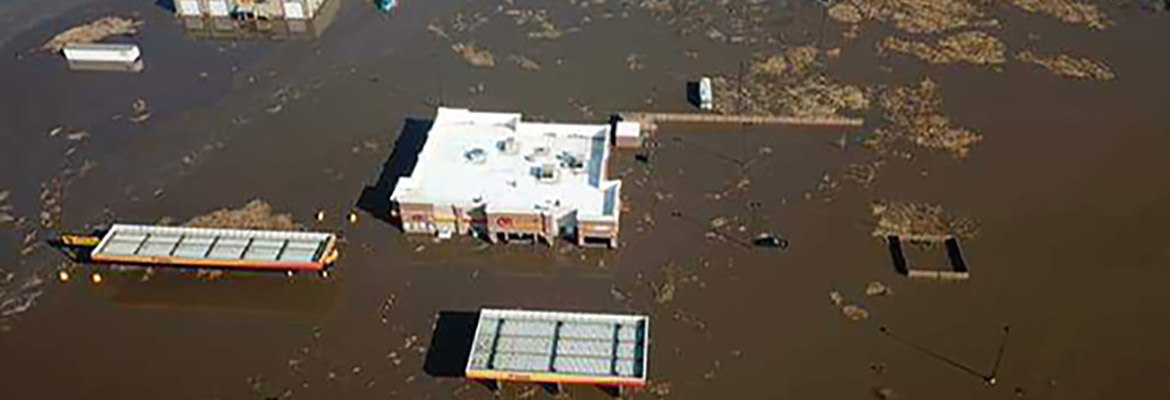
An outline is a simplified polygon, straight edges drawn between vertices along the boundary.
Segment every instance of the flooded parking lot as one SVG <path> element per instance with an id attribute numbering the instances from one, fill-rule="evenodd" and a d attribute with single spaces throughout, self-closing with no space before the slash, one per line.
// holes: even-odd
<path id="1" fill-rule="evenodd" d="M 0 223 L 0 382 L 10 398 L 326 398 L 487 399 L 489 390 L 461 379 L 431 376 L 424 368 L 439 312 L 467 312 L 485 307 L 639 313 L 651 316 L 650 385 L 632 398 L 977 398 L 1018 396 L 1048 398 L 1157 397 L 1170 391 L 1160 374 L 1168 365 L 1166 294 L 1170 239 L 1159 227 L 1170 222 L 1170 188 L 1159 173 L 1170 152 L 1167 79 L 1170 39 L 1170 16 L 1116 1 L 1097 4 L 1112 23 L 1105 30 L 1007 4 L 983 7 L 967 25 L 992 33 L 1007 46 L 1004 65 L 929 64 L 910 54 L 878 52 L 878 42 L 895 35 L 934 45 L 936 38 L 905 30 L 883 13 L 868 14 L 855 33 L 816 3 L 791 1 L 405 1 L 390 15 L 377 13 L 372 2 L 342 0 L 335 21 L 319 36 L 275 41 L 194 37 L 165 9 L 151 2 L 101 0 L 44 13 L 4 42 L 0 71 L 0 211 L 13 220 Z M 539 120 L 602 123 L 613 113 L 631 111 L 690 112 L 685 85 L 703 75 L 721 76 L 736 85 L 769 76 L 752 72 L 751 65 L 799 44 L 815 46 L 819 73 L 877 96 L 882 87 L 918 87 L 925 77 L 937 83 L 938 101 L 909 115 L 938 115 L 983 137 L 961 156 L 914 141 L 913 129 L 938 133 L 937 118 L 894 120 L 878 102 L 849 114 L 867 118 L 862 128 L 662 124 L 642 151 L 618 151 L 609 171 L 626 186 L 620 247 L 614 250 L 514 245 L 489 247 L 468 239 L 440 243 L 407 235 L 358 205 L 366 186 L 375 186 L 399 136 L 417 120 L 432 118 L 438 105 L 520 113 Z M 82 231 L 108 222 L 177 223 L 223 208 L 238 208 L 258 198 L 308 229 L 336 231 L 345 239 L 342 256 L 330 277 L 121 269 L 75 264 L 42 242 L 60 231 Z M 895 270 L 871 207 L 876 201 L 934 204 L 978 227 L 960 242 L 971 279 L 952 283 L 909 280 Z M 144 21 L 133 41 L 141 47 L 146 68 L 140 73 L 67 71 L 64 58 L 37 49 L 64 28 L 111 14 Z M 1044 55 L 1067 53 L 1101 62 L 1117 76 L 1109 82 L 1070 78 L 1015 57 L 1025 49 Z M 946 269 L 943 246 L 906 245 L 905 257 L 914 268 Z M 505 398 L 550 398 L 533 385 L 504 385 Z M 784 249 L 752 246 L 761 232 L 785 238 Z M 595 387 L 570 387 L 568 398 L 605 398 Z"/>

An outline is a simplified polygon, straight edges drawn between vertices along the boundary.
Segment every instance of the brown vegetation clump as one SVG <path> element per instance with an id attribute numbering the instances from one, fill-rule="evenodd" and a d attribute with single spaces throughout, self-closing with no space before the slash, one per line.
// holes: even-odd
<path id="1" fill-rule="evenodd" d="M 974 236 L 977 231 L 976 223 L 972 219 L 949 214 L 939 205 L 924 203 L 880 201 L 871 204 L 871 213 L 878 221 L 872 234 L 876 237 L 898 236 L 902 241 L 914 243 L 940 243 L 951 237 L 962 238 L 969 238 Z"/>
<path id="2" fill-rule="evenodd" d="M 492 53 L 485 49 L 480 49 L 470 44 L 456 43 L 450 46 L 452 50 L 472 66 L 483 68 L 491 68 L 495 66 L 495 60 Z"/>
<path id="3" fill-rule="evenodd" d="M 654 12 L 665 13 L 673 12 L 674 8 L 669 0 L 643 0 L 640 5 L 640 7 L 646 10 Z"/>
<path id="4" fill-rule="evenodd" d="M 827 11 L 829 17 L 837 21 L 845 23 L 854 24 L 862 22 L 865 18 L 862 14 L 859 7 L 848 1 L 841 1 L 833 4 Z"/>
<path id="5" fill-rule="evenodd" d="M 915 145 L 930 149 L 950 151 L 956 158 L 964 158 L 969 152 L 970 148 L 982 140 L 982 135 L 964 128 L 952 126 L 948 117 L 941 113 L 941 97 L 938 92 L 938 85 L 927 77 L 916 87 L 883 88 L 878 90 L 877 100 L 884 113 L 885 117 L 890 124 L 877 131 L 877 141 L 872 143 L 880 148 L 885 145 L 898 140 L 906 140 Z"/>
<path id="6" fill-rule="evenodd" d="M 948 64 L 958 62 L 965 62 L 977 65 L 983 65 L 1002 64 L 1006 62 L 1005 53 L 1006 47 L 1003 42 L 996 37 L 980 31 L 969 31 L 945 37 L 939 40 L 935 46 L 926 43 L 894 37 L 888 37 L 879 43 L 879 50 L 890 50 L 912 55 L 926 62 L 934 64 Z"/>
<path id="7" fill-rule="evenodd" d="M 845 23 L 855 24 L 864 20 L 876 20 L 892 23 L 897 29 L 910 33 L 936 33 L 970 25 L 972 20 L 983 15 L 974 1 L 964 0 L 850 0 L 839 2 L 829 9 L 829 16 L 835 20 Z"/>
<path id="8" fill-rule="evenodd" d="M 108 16 L 85 24 L 76 26 L 56 35 L 43 45 L 41 49 L 55 52 L 59 51 L 69 44 L 85 44 L 94 43 L 111 36 L 128 35 L 136 34 L 138 29 L 142 25 L 141 21 L 113 16 Z"/>
<path id="9" fill-rule="evenodd" d="M 195 217 L 182 225 L 186 227 L 230 229 L 273 230 L 299 230 L 302 225 L 295 223 L 290 214 L 276 214 L 270 204 L 258 199 L 250 202 L 240 209 L 220 209 L 204 215 Z"/>
<path id="10" fill-rule="evenodd" d="M 1085 24 L 1100 31 L 1113 24 L 1095 5 L 1073 0 L 1010 0 L 1013 4 L 1021 9 L 1030 13 L 1041 13 L 1049 15 L 1069 24 Z"/>
<path id="11" fill-rule="evenodd" d="M 782 114 L 797 116 L 837 116 L 841 110 L 862 110 L 868 108 L 869 102 L 863 90 L 857 86 L 833 83 L 829 78 L 822 76 L 815 76 L 796 84 L 783 88 L 780 94 L 782 98 Z"/>
<path id="12" fill-rule="evenodd" d="M 752 65 L 753 73 L 777 75 L 798 75 L 805 74 L 813 70 L 817 65 L 818 50 L 814 47 L 810 46 L 797 46 L 789 48 L 783 52 L 769 57 Z"/>
<path id="13" fill-rule="evenodd" d="M 1116 75 L 1103 63 L 1085 58 L 1077 58 L 1065 54 L 1047 55 L 1038 55 L 1028 51 L 1022 51 L 1015 56 L 1018 60 L 1035 64 L 1045 68 L 1061 76 L 1080 79 L 1093 79 L 1103 81 L 1115 79 Z"/>
<path id="14" fill-rule="evenodd" d="M 835 116 L 845 110 L 861 111 L 869 107 L 869 99 L 862 88 L 837 82 L 825 75 L 824 67 L 818 61 L 819 51 L 811 46 L 791 47 L 782 53 L 762 58 L 752 65 L 747 75 L 738 80 L 732 77 L 720 76 L 712 78 L 712 88 L 716 99 L 714 107 L 717 112 L 725 114 L 808 116 Z"/>

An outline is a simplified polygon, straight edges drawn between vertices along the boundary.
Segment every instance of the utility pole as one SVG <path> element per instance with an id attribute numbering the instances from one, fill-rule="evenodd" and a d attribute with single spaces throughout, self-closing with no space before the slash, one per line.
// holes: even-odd
<path id="1" fill-rule="evenodd" d="M 436 81 L 438 93 L 438 100 L 441 107 L 446 105 L 444 92 L 443 88 L 442 73 L 442 69 L 441 58 L 436 47 L 436 49 L 432 51 L 431 56 L 435 60 L 436 66 Z"/>
<path id="2" fill-rule="evenodd" d="M 822 19 L 819 32 L 819 35 L 816 42 L 818 48 L 823 46 L 823 39 L 825 35 L 825 30 L 828 16 L 827 13 L 831 5 L 831 0 L 817 0 L 817 2 L 821 4 L 822 8 Z"/>

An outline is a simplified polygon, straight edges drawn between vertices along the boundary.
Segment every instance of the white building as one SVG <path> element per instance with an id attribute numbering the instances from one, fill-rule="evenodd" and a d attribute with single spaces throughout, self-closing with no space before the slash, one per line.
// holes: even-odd
<path id="1" fill-rule="evenodd" d="M 494 241 L 515 237 L 530 237 L 552 243 L 558 238 L 571 238 L 582 244 L 616 245 L 619 227 L 621 181 L 607 179 L 607 166 L 610 155 L 611 125 L 589 125 L 524 122 L 518 113 L 475 112 L 464 109 L 440 108 L 410 176 L 402 177 L 393 190 L 391 200 L 406 232 L 432 234 L 445 237 L 455 234 L 481 234 Z"/>
<path id="2" fill-rule="evenodd" d="M 290 19 L 297 20 L 313 18 L 326 0 L 175 0 L 176 12 L 180 17 L 227 17 L 240 14 L 247 14 L 253 17 L 268 19 Z"/>

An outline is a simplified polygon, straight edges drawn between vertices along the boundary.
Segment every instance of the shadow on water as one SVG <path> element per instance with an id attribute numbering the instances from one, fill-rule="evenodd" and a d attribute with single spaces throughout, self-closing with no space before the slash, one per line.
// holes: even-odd
<path id="1" fill-rule="evenodd" d="M 427 134 L 434 122 L 430 120 L 407 118 L 398 138 L 395 142 L 393 151 L 383 166 L 377 181 L 373 186 L 366 186 L 362 191 L 357 201 L 356 207 L 387 223 L 394 223 L 390 215 L 390 196 L 399 179 L 404 176 L 408 176 L 413 173 L 419 155 L 427 139 Z"/>
<path id="2" fill-rule="evenodd" d="M 144 269 L 113 271 L 102 268 L 103 281 L 100 288 L 101 296 L 110 298 L 116 304 L 134 307 L 172 309 L 210 309 L 228 311 L 272 313 L 314 314 L 328 311 L 335 302 L 338 286 L 335 282 L 313 276 L 286 277 L 282 274 L 255 272 L 227 272 L 217 278 L 211 279 L 173 269 L 157 269 L 152 273 L 146 273 Z"/>
<path id="3" fill-rule="evenodd" d="M 700 90 L 700 83 L 696 81 L 688 81 L 685 88 L 686 92 L 685 95 L 688 103 L 697 108 L 701 107 Z"/>
<path id="4" fill-rule="evenodd" d="M 177 11 L 176 6 L 174 0 L 155 0 L 155 5 L 169 12 L 173 13 Z"/>
<path id="5" fill-rule="evenodd" d="M 887 236 L 887 245 L 890 255 L 892 263 L 896 272 L 904 276 L 908 275 L 909 273 L 906 260 L 899 237 L 891 235 L 892 236 Z"/>
<path id="6" fill-rule="evenodd" d="M 957 239 L 951 238 L 944 242 L 951 267 L 953 271 L 963 273 L 968 272 L 968 270 L 960 248 Z"/>
<path id="7" fill-rule="evenodd" d="M 455 311 L 440 311 L 438 319 L 424 363 L 423 369 L 429 375 L 435 377 L 463 377 L 466 365 L 473 342 L 475 332 L 479 317 L 479 312 Z"/>

